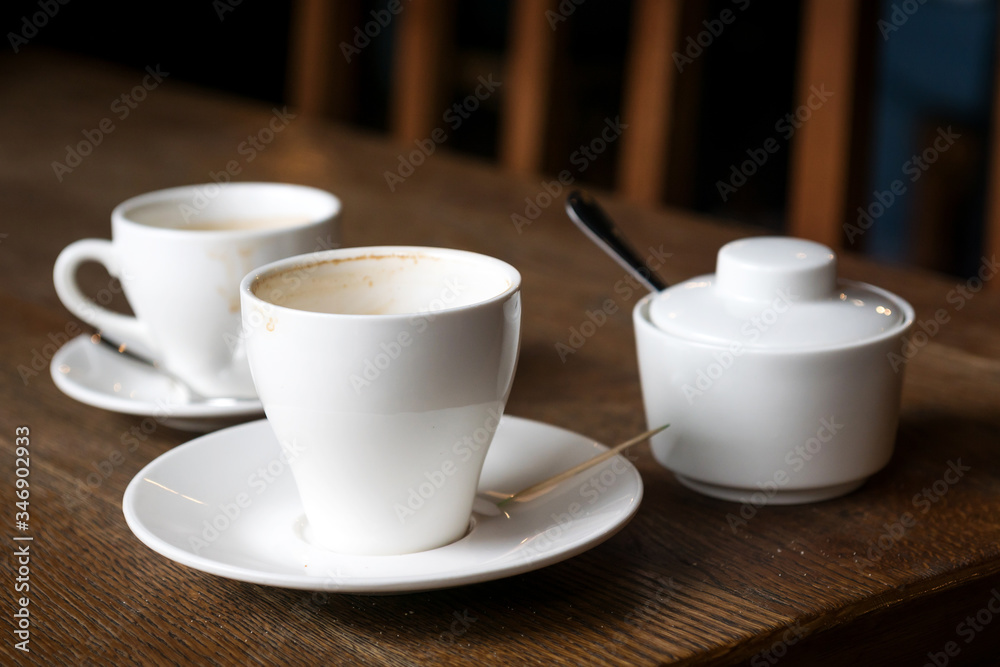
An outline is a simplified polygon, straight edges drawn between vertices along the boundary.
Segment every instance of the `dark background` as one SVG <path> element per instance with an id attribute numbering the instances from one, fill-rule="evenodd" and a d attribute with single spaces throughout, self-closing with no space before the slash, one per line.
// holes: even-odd
<path id="1" fill-rule="evenodd" d="M 731 165 L 746 159 L 745 153 L 775 134 L 774 123 L 792 109 L 801 3 L 787 1 L 754 3 L 707 48 L 683 83 L 684 95 L 696 102 L 681 131 L 697 148 L 681 165 L 673 165 L 677 188 L 669 187 L 666 203 L 783 231 L 789 151 L 785 146 L 730 201 L 722 202 L 716 183 L 727 178 Z M 178 80 L 276 104 L 286 104 L 292 3 L 227 0 L 192 2 L 88 2 L 70 0 L 21 49 L 57 49 L 141 70 L 156 63 Z M 566 167 L 567 155 L 598 132 L 605 118 L 620 113 L 622 83 L 631 16 L 631 1 L 586 0 L 558 29 L 568 53 L 554 89 L 564 113 L 552 125 L 546 170 L 553 174 Z M 877 188 L 878 125 L 873 120 L 887 83 L 882 75 L 887 48 L 943 49 L 944 79 L 980 74 L 976 82 L 988 106 L 992 88 L 992 52 L 958 53 L 966 40 L 962 25 L 941 28 L 940 12 L 965 12 L 967 22 L 996 16 L 996 2 L 929 0 L 911 19 L 905 30 L 885 41 L 875 22 L 890 15 L 892 2 L 866 3 L 862 52 L 868 60 L 856 92 L 870 113 L 858 126 L 865 140 L 854 169 L 867 188 L 859 194 L 862 205 Z M 952 243 L 933 268 L 961 275 L 972 274 L 979 262 L 987 152 L 967 157 L 966 173 L 978 174 L 978 181 L 955 195 L 946 210 Z M 502 67 L 510 5 L 507 0 L 456 0 L 455 42 L 457 64 L 473 60 Z M 387 133 L 387 106 L 394 38 L 392 23 L 356 59 L 363 82 L 348 121 L 372 132 Z M 982 102 L 956 110 L 945 95 L 936 100 L 932 89 L 929 100 L 911 103 L 938 124 L 958 120 L 972 143 L 989 140 L 989 108 Z M 446 149 L 496 159 L 498 108 L 487 104 L 453 134 Z M 7 3 L 0 15 L 8 53 L 13 51 L 8 33 L 22 30 L 23 18 L 40 11 L 39 1 Z M 907 250 L 906 228 L 870 251 L 885 262 L 928 263 Z M 686 23 L 682 38 L 701 28 L 698 18 L 713 18 L 733 0 L 700 0 L 685 3 Z M 613 145 L 584 175 L 591 185 L 613 188 L 617 146 Z M 365 0 L 362 16 L 385 6 L 386 0 Z M 935 45 L 919 32 L 921 19 L 940 38 Z M 457 76 L 452 94 L 456 101 L 469 93 Z M 970 58 L 987 58 L 989 63 L 969 64 Z M 979 14 L 953 7 L 974 6 Z M 52 7 L 58 0 L 39 0 Z"/>

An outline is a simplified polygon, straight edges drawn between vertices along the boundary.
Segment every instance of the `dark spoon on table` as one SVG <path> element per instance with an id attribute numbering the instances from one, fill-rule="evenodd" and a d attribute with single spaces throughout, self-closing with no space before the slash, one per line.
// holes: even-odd
<path id="1" fill-rule="evenodd" d="M 566 211 L 571 220 L 593 241 L 634 276 L 652 292 L 662 291 L 668 287 L 667 283 L 649 270 L 618 228 L 593 197 L 584 191 L 574 190 L 566 197 Z"/>

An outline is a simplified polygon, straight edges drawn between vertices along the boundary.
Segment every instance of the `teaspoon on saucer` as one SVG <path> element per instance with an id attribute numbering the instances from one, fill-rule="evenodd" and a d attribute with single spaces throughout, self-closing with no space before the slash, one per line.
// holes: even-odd
<path id="1" fill-rule="evenodd" d="M 646 431 L 566 470 L 521 490 L 496 503 L 496 507 L 502 507 L 511 501 L 527 501 L 536 498 L 552 488 L 582 472 L 607 460 L 634 445 L 644 441 L 669 427 L 669 423 L 662 426 Z"/>
<path id="2" fill-rule="evenodd" d="M 114 412 L 148 417 L 155 423 L 186 431 L 205 432 L 263 416 L 262 403 L 256 398 L 222 398 L 206 399 L 141 356 L 127 353 L 109 341 L 102 343 L 97 336 L 82 334 L 63 345 L 53 356 L 50 363 L 52 380 L 63 393 L 85 404 Z"/>
<path id="3" fill-rule="evenodd" d="M 158 363 L 130 350 L 126 344 L 117 345 L 98 332 L 91 336 L 91 340 L 101 344 L 114 352 L 139 363 L 149 366 L 151 371 L 170 379 L 186 397 L 186 402 L 190 404 L 200 404 L 212 406 L 236 406 L 245 403 L 246 399 L 230 397 L 207 397 L 193 389 L 189 384 Z"/>

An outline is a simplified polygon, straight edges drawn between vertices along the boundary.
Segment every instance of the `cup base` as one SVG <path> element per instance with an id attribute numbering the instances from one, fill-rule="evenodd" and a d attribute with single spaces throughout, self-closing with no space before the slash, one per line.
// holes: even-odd
<path id="1" fill-rule="evenodd" d="M 476 526 L 476 519 L 474 515 L 470 517 L 466 530 L 454 540 L 426 549 L 415 551 L 408 550 L 390 553 L 354 553 L 342 551 L 328 547 L 320 541 L 316 539 L 306 516 L 302 514 L 295 522 L 295 531 L 302 540 L 311 547 L 339 555 L 352 556 L 398 556 L 410 554 L 427 552 L 453 544 L 466 538 L 472 533 Z"/>
<path id="2" fill-rule="evenodd" d="M 677 480 L 687 488 L 711 497 L 738 503 L 749 503 L 756 506 L 765 505 L 791 505 L 818 502 L 835 498 L 849 493 L 860 487 L 868 478 L 818 488 L 783 490 L 774 491 L 757 488 L 746 488 L 717 485 L 697 480 L 675 473 Z M 766 500 L 762 503 L 756 501 L 762 495 Z"/>

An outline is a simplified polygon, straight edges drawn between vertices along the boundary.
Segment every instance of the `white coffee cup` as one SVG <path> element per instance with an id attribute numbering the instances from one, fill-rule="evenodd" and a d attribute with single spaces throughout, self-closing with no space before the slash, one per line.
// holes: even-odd
<path id="1" fill-rule="evenodd" d="M 487 450 L 497 427 L 513 381 L 519 347 L 520 317 L 520 274 L 504 261 L 461 250 L 415 247 L 370 247 L 334 250 L 278 261 L 248 274 L 241 284 L 245 342 L 256 388 L 269 421 L 287 457 L 302 500 L 308 527 L 307 538 L 314 544 L 341 553 L 375 555 L 411 553 L 436 548 L 460 539 L 468 530 L 475 493 Z"/>
<path id="2" fill-rule="evenodd" d="M 110 339 L 156 361 L 203 396 L 253 398 L 255 393 L 241 338 L 239 288 L 241 278 L 252 268 L 281 258 L 339 245 L 340 199 L 316 188 L 291 184 L 246 182 L 178 187 L 143 194 L 120 203 L 111 213 L 112 240 L 86 239 L 72 243 L 61 252 L 53 268 L 56 292 L 67 309 Z M 119 278 L 135 317 L 108 310 L 82 294 L 75 277 L 78 267 L 89 260 L 103 264 L 111 276 Z"/>

